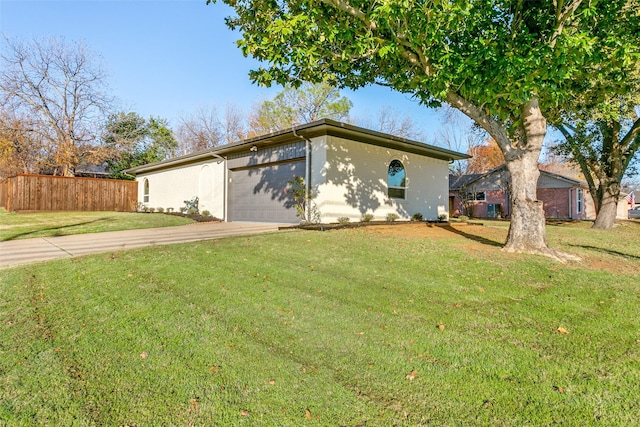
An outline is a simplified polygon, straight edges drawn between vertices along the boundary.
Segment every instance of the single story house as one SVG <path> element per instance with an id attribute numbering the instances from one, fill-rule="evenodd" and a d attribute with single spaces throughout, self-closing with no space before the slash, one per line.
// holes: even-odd
<path id="1" fill-rule="evenodd" d="M 464 154 L 331 120 L 326 119 L 203 151 L 129 169 L 127 173 L 135 175 L 139 186 L 139 202 L 148 207 L 180 210 L 186 201 L 198 197 L 200 211 L 207 210 L 213 215 L 226 221 L 296 223 L 300 221 L 295 208 L 292 192 L 287 190 L 294 176 L 303 177 L 306 190 L 312 197 L 311 203 L 316 219 L 324 223 L 335 222 L 344 217 L 357 222 L 364 214 L 372 214 L 374 220 L 385 220 L 390 213 L 409 220 L 416 213 L 422 214 L 425 219 L 434 220 L 447 215 L 449 181 L 448 164 L 455 160 L 469 158 Z"/>
<path id="2" fill-rule="evenodd" d="M 474 174 L 450 177 L 449 212 L 451 216 L 464 215 L 479 218 L 491 218 L 510 217 L 511 211 L 509 190 L 510 176 L 505 164 L 482 174 Z M 546 171 L 541 170 L 537 185 L 537 199 L 543 202 L 546 218 L 552 218 L 587 220 L 594 220 L 596 215 L 594 203 L 585 182 Z"/>

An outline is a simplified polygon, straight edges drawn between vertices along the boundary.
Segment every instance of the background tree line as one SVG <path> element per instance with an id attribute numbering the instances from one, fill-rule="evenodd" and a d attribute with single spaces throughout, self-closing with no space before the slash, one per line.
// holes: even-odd
<path id="1" fill-rule="evenodd" d="M 1 56 L 0 89 L 0 178 L 22 173 L 40 173 L 67 176 L 72 176 L 95 164 L 105 168 L 112 178 L 132 179 L 122 171 L 128 168 L 206 149 L 325 118 L 351 123 L 358 122 L 350 116 L 352 102 L 329 83 L 305 84 L 300 88 L 286 87 L 273 98 L 256 102 L 248 115 L 234 104 L 227 104 L 221 112 L 216 105 L 202 106 L 190 114 L 184 115 L 173 128 L 166 118 L 156 117 L 145 118 L 133 111 L 119 111 L 117 100 L 109 96 L 108 78 L 99 57 L 82 42 L 69 43 L 59 38 L 35 39 L 28 42 L 4 37 L 5 48 Z M 373 120 L 369 119 L 361 125 L 406 138 L 422 138 L 422 134 L 412 119 L 385 106 Z"/>

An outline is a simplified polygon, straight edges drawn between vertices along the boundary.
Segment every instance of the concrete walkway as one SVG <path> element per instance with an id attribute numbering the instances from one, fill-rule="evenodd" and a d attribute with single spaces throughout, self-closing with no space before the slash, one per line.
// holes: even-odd
<path id="1" fill-rule="evenodd" d="M 65 236 L 26 239 L 0 242 L 0 267 L 5 267 L 39 261 L 78 256 L 95 253 L 122 250 L 147 246 L 199 241 L 235 236 L 277 231 L 278 227 L 286 224 L 227 222 L 208 222 L 181 226 L 108 232 Z"/>

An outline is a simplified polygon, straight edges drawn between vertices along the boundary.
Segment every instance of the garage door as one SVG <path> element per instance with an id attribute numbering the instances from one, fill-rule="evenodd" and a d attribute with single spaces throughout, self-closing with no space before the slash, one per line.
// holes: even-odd
<path id="1" fill-rule="evenodd" d="M 284 192 L 288 181 L 292 179 L 294 175 L 305 176 L 305 161 L 297 161 L 288 163 L 244 169 L 230 171 L 229 196 L 230 203 L 229 207 L 230 219 L 234 221 L 293 223 L 299 222 L 291 195 Z"/>

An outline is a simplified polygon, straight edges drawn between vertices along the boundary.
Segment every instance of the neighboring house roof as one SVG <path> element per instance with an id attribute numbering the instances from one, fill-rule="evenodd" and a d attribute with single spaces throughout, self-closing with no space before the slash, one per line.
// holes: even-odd
<path id="1" fill-rule="evenodd" d="M 415 141 L 327 119 L 323 119 L 306 124 L 248 139 L 235 143 L 221 146 L 181 156 L 158 162 L 140 166 L 123 171 L 132 174 L 148 172 L 168 168 L 179 165 L 191 163 L 214 157 L 220 157 L 244 150 L 255 145 L 258 149 L 268 146 L 291 141 L 293 139 L 307 139 L 323 135 L 330 135 L 374 145 L 390 148 L 443 160 L 451 161 L 465 159 L 471 157 L 465 154 Z"/>
<path id="2" fill-rule="evenodd" d="M 449 175 L 449 186 L 450 190 L 458 190 L 464 187 L 466 187 L 470 184 L 476 181 L 486 174 L 468 174 L 466 175 L 459 175 L 461 176 L 453 175 Z"/>
<path id="3" fill-rule="evenodd" d="M 479 181 L 480 180 L 496 173 L 502 172 L 506 170 L 506 165 L 504 164 L 484 173 L 478 174 L 470 174 L 458 176 L 450 175 L 449 186 L 450 191 L 457 191 L 469 186 Z M 539 170 L 541 176 L 545 176 L 549 178 L 566 182 L 572 185 L 572 186 L 587 187 L 587 183 L 583 181 L 571 178 L 558 174 L 542 170 Z"/>
<path id="4" fill-rule="evenodd" d="M 75 176 L 80 177 L 106 177 L 110 175 L 110 173 L 104 166 L 100 165 L 78 165 L 75 169 Z"/>

